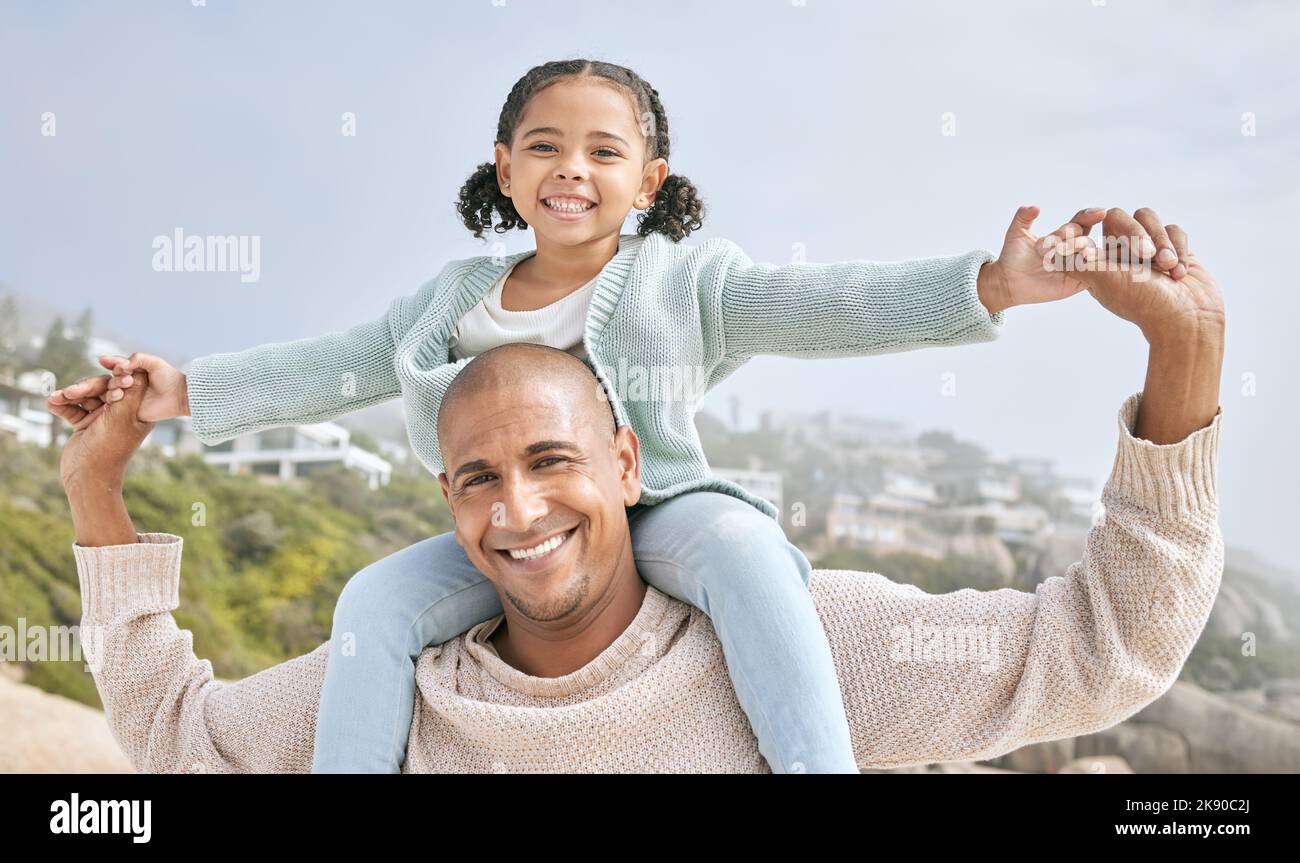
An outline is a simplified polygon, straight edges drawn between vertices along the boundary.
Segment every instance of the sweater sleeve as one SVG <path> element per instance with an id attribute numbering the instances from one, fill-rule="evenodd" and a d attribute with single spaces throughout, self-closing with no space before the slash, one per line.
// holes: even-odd
<path id="1" fill-rule="evenodd" d="M 400 396 L 401 390 L 395 363 L 396 345 L 434 295 L 441 281 L 441 273 L 411 295 L 397 298 L 381 318 L 321 336 L 258 346 L 238 352 L 213 354 L 192 360 L 186 371 L 192 431 L 198 440 L 209 445 L 272 427 L 322 422 Z"/>
<path id="2" fill-rule="evenodd" d="M 989 759 L 1032 743 L 1087 734 L 1118 724 L 1171 688 L 1209 618 L 1224 567 L 1223 542 L 1218 522 L 1217 468 L 1221 407 L 1210 424 L 1175 444 L 1159 445 L 1132 436 L 1141 392 L 1129 396 L 1120 412 L 1120 441 L 1112 472 L 1102 491 L 1103 517 L 1088 532 L 1082 558 L 1032 591 L 963 589 L 937 596 L 871 573 L 817 570 L 812 583 L 815 600 L 827 631 L 843 692 L 854 748 L 860 767 L 887 768 L 948 761 Z"/>
<path id="3" fill-rule="evenodd" d="M 829 263 L 755 264 L 735 242 L 716 237 L 700 277 L 708 286 L 702 299 L 720 319 L 725 355 L 737 359 L 763 354 L 808 358 L 835 358 L 907 351 L 932 346 L 950 346 L 996 340 L 1000 333 L 1005 313 L 990 313 L 979 300 L 976 280 L 983 264 L 995 258 L 988 250 L 977 250 L 962 255 L 889 262 L 858 260 Z"/>
<path id="4" fill-rule="evenodd" d="M 92 548 L 73 544 L 82 596 L 81 640 L 112 734 L 134 767 L 141 772 L 311 772 L 320 691 L 330 644 L 235 682 L 214 680 L 211 663 L 194 656 L 190 631 L 179 629 L 171 613 L 178 605 L 182 538 L 167 533 L 140 533 L 137 543 Z"/>

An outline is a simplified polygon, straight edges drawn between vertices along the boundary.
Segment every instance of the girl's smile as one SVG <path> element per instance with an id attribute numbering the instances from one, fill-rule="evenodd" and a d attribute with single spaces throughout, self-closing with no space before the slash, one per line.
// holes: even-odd
<path id="1" fill-rule="evenodd" d="M 597 205 L 585 198 L 565 196 L 554 196 L 542 199 L 542 209 L 556 220 L 569 222 L 583 219 L 595 210 Z"/>

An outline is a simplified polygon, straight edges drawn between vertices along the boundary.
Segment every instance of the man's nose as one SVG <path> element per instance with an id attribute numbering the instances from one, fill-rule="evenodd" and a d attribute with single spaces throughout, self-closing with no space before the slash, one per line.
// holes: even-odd
<path id="1" fill-rule="evenodd" d="M 494 525 L 517 534 L 528 534 L 539 520 L 545 517 L 549 511 L 549 504 L 543 492 L 542 486 L 528 477 L 511 477 L 503 482 L 502 493 L 493 516 Z"/>

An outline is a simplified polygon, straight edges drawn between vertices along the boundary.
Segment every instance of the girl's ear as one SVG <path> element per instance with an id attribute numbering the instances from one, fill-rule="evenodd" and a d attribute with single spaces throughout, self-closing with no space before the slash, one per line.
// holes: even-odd
<path id="1" fill-rule="evenodd" d="M 498 142 L 494 147 L 494 158 L 496 165 L 496 170 L 498 186 L 504 190 L 503 194 L 509 196 L 508 192 L 510 184 L 510 151 L 504 144 Z"/>
<path id="2" fill-rule="evenodd" d="M 638 194 L 645 197 L 648 207 L 653 203 L 654 197 L 661 188 L 669 173 L 667 160 L 659 158 L 648 163 L 643 174 L 643 182 Z"/>

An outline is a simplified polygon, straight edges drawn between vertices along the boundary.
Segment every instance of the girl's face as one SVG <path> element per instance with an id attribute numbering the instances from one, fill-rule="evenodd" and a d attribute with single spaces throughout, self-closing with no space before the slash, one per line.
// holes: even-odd
<path id="1" fill-rule="evenodd" d="M 601 79 L 584 78 L 552 85 L 533 96 L 526 107 L 509 150 L 499 142 L 495 149 L 499 184 L 520 215 L 541 236 L 566 246 L 619 234 L 631 208 L 646 210 L 669 171 L 665 158 L 646 162 L 645 136 L 632 109 L 631 98 L 611 83 L 598 83 Z"/>

